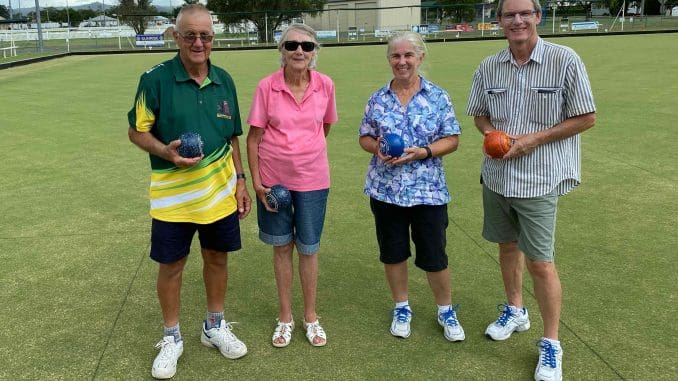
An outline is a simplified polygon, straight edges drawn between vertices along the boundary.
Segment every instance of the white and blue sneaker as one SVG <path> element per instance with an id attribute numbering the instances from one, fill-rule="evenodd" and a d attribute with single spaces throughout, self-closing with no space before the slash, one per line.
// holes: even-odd
<path id="1" fill-rule="evenodd" d="M 465 339 L 465 335 L 464 331 L 459 322 L 456 315 L 456 311 L 459 306 L 457 305 L 448 309 L 448 310 L 438 314 L 438 322 L 444 329 L 444 335 L 446 339 L 453 342 L 456 341 L 462 341 Z"/>
<path id="2" fill-rule="evenodd" d="M 540 354 L 538 363 L 534 375 L 535 381 L 562 381 L 562 363 L 563 351 L 559 344 L 543 337 L 537 344 Z"/>
<path id="3" fill-rule="evenodd" d="M 152 376 L 157 379 L 167 379 L 171 378 L 175 375 L 177 367 L 177 362 L 183 351 L 183 340 L 176 343 L 174 336 L 166 336 L 154 346 L 160 349 L 160 351 L 154 360 L 152 367 Z"/>
<path id="4" fill-rule="evenodd" d="M 488 326 L 485 332 L 487 336 L 494 340 L 500 341 L 508 339 L 514 331 L 521 332 L 528 330 L 530 326 L 529 316 L 526 308 L 519 309 L 517 307 L 504 304 L 499 305 L 501 312 L 499 318 Z"/>
<path id="5" fill-rule="evenodd" d="M 210 329 L 206 329 L 206 322 L 203 323 L 201 338 L 201 343 L 208 347 L 218 348 L 224 357 L 231 359 L 237 359 L 247 354 L 247 348 L 244 343 L 237 338 L 232 332 L 232 324 L 221 320 L 219 326 Z"/>
<path id="6" fill-rule="evenodd" d="M 404 307 L 394 308 L 393 311 L 393 318 L 392 323 L 390 329 L 391 334 L 397 337 L 408 338 L 411 332 L 410 325 L 411 320 L 413 314 L 408 305 Z"/>

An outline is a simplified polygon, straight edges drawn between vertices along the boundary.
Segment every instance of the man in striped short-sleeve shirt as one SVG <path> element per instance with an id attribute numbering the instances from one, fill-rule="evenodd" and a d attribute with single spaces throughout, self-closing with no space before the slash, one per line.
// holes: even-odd
<path id="1" fill-rule="evenodd" d="M 536 27 L 541 21 L 541 7 L 538 0 L 500 0 L 497 6 L 498 19 L 508 41 L 508 47 L 483 60 L 474 74 L 467 111 L 473 118 L 476 126 L 483 135 L 495 130 L 505 131 L 514 141 L 510 150 L 500 160 L 485 156 L 482 168 L 484 219 L 483 236 L 490 241 L 498 243 L 500 263 L 507 301 L 497 320 L 488 326 L 485 334 L 495 340 L 505 340 L 515 331 L 526 331 L 530 326 L 528 314 L 522 299 L 522 273 L 525 262 L 534 283 L 534 290 L 544 324 L 544 333 L 539 343 L 540 357 L 535 373 L 535 380 L 562 380 L 562 349 L 558 340 L 558 327 L 561 305 L 561 285 L 554 262 L 554 245 L 557 197 L 569 192 L 580 183 L 580 133 L 593 126 L 595 121 L 595 106 L 585 67 L 576 53 L 567 47 L 544 41 L 538 36 Z"/>

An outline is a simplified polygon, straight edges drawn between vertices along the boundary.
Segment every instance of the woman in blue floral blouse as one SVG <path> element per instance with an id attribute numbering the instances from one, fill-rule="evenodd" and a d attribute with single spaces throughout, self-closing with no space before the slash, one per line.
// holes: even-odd
<path id="1" fill-rule="evenodd" d="M 393 74 L 393 79 L 369 98 L 359 132 L 359 145 L 372 155 L 368 168 L 364 191 L 370 198 L 370 206 L 374 216 L 381 261 L 384 265 L 386 276 L 395 304 L 390 332 L 393 336 L 405 338 L 409 337 L 412 314 L 408 299 L 408 270 L 407 261 L 410 256 L 410 235 L 416 249 L 415 266 L 424 270 L 438 307 L 436 317 L 448 341 L 462 341 L 466 337 L 456 315 L 457 306 L 452 305 L 451 279 L 446 251 L 446 229 L 448 225 L 447 205 L 451 198 L 447 187 L 442 157 L 456 150 L 461 132 L 450 97 L 447 92 L 423 77 L 419 70 L 426 56 L 426 47 L 420 35 L 412 31 L 393 35 L 388 41 L 387 58 Z M 380 141 L 387 132 L 402 136 L 406 148 L 400 157 L 387 156 L 380 151 Z"/>

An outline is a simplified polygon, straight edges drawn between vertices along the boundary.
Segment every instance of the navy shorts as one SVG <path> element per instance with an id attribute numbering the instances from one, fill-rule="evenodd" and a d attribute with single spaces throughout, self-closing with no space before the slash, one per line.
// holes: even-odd
<path id="1" fill-rule="evenodd" d="M 182 259 L 188 255 L 194 234 L 198 231 L 201 248 L 223 252 L 231 252 L 241 249 L 241 240 L 238 213 L 236 212 L 215 222 L 208 224 L 200 224 L 180 222 L 168 222 L 152 219 L 151 246 L 150 257 L 159 263 L 168 264 Z"/>
<path id="2" fill-rule="evenodd" d="M 380 252 L 380 261 L 385 264 L 395 264 L 405 261 L 411 256 L 410 243 L 410 231 L 416 252 L 415 265 L 426 272 L 437 272 L 448 268 L 448 257 L 446 253 L 446 230 L 448 223 L 447 205 L 417 205 L 410 207 L 403 207 L 379 201 L 371 198 L 369 203 L 375 219 L 376 234 Z"/>

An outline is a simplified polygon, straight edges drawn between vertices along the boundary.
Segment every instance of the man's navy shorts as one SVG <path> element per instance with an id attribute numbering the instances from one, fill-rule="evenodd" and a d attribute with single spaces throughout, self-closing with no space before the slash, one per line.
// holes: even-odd
<path id="1" fill-rule="evenodd" d="M 201 224 L 182 222 L 168 222 L 152 219 L 151 246 L 150 257 L 157 262 L 167 264 L 175 262 L 182 259 L 188 255 L 194 234 L 198 231 L 201 248 L 227 253 L 241 249 L 241 242 L 239 220 L 237 211 L 222 219 L 209 224 Z"/>

